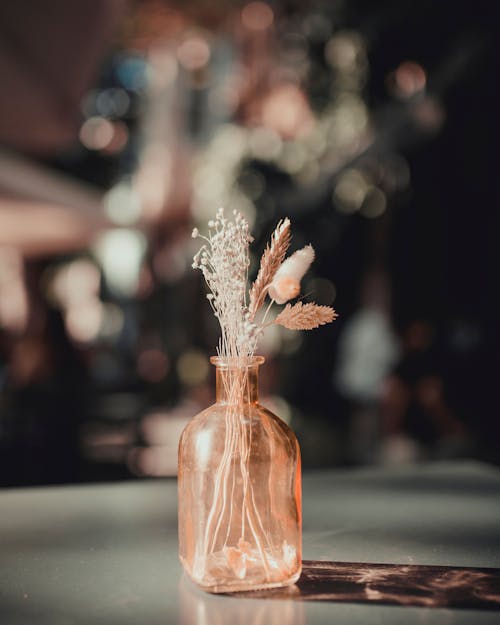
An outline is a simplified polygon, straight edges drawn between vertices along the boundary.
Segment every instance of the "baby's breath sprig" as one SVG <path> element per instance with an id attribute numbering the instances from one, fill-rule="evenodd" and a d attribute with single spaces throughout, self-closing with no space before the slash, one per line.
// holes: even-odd
<path id="1" fill-rule="evenodd" d="M 238 211 L 233 211 L 233 220 L 226 218 L 222 208 L 217 211 L 215 219 L 208 222 L 208 236 L 203 236 L 196 227 L 192 233 L 193 238 L 199 238 L 205 241 L 194 257 L 192 267 L 201 270 L 210 291 L 207 298 L 221 327 L 221 336 L 217 352 L 221 358 L 238 359 L 253 356 L 257 342 L 265 327 L 274 323 L 290 329 L 311 329 L 332 321 L 338 316 L 333 308 L 310 303 L 303 305 L 300 301 L 292 307 L 289 303 L 276 318 L 274 322 L 264 323 L 272 303 L 284 304 L 300 294 L 300 282 L 315 257 L 314 249 L 309 245 L 297 251 L 285 260 L 285 255 L 290 243 L 290 221 L 286 219 L 278 224 L 262 257 L 258 275 L 250 290 L 249 301 L 247 305 L 247 288 L 249 261 L 249 245 L 252 241 L 247 220 Z M 254 323 L 255 315 L 262 307 L 267 296 L 271 299 L 260 324 Z"/>
<path id="2" fill-rule="evenodd" d="M 193 268 L 200 269 L 211 292 L 207 296 L 215 315 L 221 325 L 221 337 L 218 349 L 219 356 L 226 358 L 235 358 L 252 355 L 255 346 L 256 326 L 249 321 L 246 308 L 246 293 L 249 262 L 249 245 L 252 240 L 247 220 L 239 212 L 233 211 L 234 221 L 225 218 L 223 209 L 219 209 L 216 214 L 216 218 L 208 223 L 209 229 L 208 236 L 201 235 L 197 229 L 193 230 L 192 237 L 206 240 L 193 259 Z"/>

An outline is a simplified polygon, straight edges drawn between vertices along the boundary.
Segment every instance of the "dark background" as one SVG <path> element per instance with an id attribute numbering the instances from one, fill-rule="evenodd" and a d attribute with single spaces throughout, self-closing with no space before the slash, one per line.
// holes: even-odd
<path id="1" fill-rule="evenodd" d="M 213 197 L 212 215 L 219 204 L 213 181 L 222 171 L 238 194 L 227 208 L 250 209 L 256 259 L 279 218 L 291 217 L 294 249 L 311 241 L 318 257 L 304 285 L 304 293 L 320 303 L 334 305 L 340 316 L 336 323 L 296 339 L 277 337 L 263 348 L 268 362 L 261 373 L 263 399 L 298 432 L 306 467 L 406 462 L 467 456 L 498 463 L 499 282 L 498 139 L 498 21 L 494 2 L 371 2 L 253 3 L 254 18 L 274 17 L 268 28 L 250 28 L 244 17 L 248 5 L 235 3 L 91 2 L 52 0 L 43 5 L 23 0 L 0 7 L 0 305 L 0 421 L 0 485 L 7 486 L 141 477 L 175 473 L 176 444 L 181 426 L 211 401 L 213 383 L 206 364 L 217 343 L 217 328 L 210 316 L 200 276 L 190 268 L 192 225 L 204 230 Z M 298 169 L 286 165 L 286 160 L 248 147 L 257 128 L 268 129 L 283 151 L 305 159 Z M 105 212 L 110 190 L 121 184 L 126 189 L 123 206 L 138 194 L 143 203 L 136 218 Z M 137 181 L 150 147 L 161 145 L 170 158 L 153 160 L 157 173 L 142 188 Z M 116 287 L 111 269 L 125 264 L 142 244 L 129 288 Z M 110 248 L 115 264 L 97 251 L 102 233 L 125 229 L 131 236 Z M 237 92 L 236 102 L 220 100 L 220 86 Z M 367 124 L 349 126 L 350 116 L 361 109 Z M 295 126 L 283 127 L 288 107 L 299 116 Z M 150 211 L 147 193 L 159 189 L 161 200 Z M 264 112 L 273 96 L 277 99 L 278 115 Z M 211 51 L 208 60 L 199 59 L 200 40 Z M 284 100 L 277 98 L 283 85 L 292 86 Z M 171 180 L 168 193 L 160 190 L 165 179 Z M 369 362 L 365 378 L 356 374 Z"/>

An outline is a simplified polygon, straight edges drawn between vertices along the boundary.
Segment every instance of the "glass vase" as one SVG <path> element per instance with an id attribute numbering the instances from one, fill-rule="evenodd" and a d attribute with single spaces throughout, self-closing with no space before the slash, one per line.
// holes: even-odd
<path id="1" fill-rule="evenodd" d="M 261 356 L 247 359 L 227 360 L 212 357 L 211 361 L 216 367 L 216 403 L 193 418 L 182 433 L 179 445 L 178 495 L 179 499 L 179 555 L 187 575 L 204 590 L 216 593 L 259 589 L 293 584 L 299 577 L 301 570 L 301 470 L 299 445 L 293 432 L 284 422 L 258 403 L 258 367 L 265 361 Z"/>

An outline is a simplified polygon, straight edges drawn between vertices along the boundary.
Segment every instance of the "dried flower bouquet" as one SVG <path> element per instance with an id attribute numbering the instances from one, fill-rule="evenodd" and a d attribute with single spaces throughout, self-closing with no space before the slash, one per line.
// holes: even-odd
<path id="1" fill-rule="evenodd" d="M 193 238 L 202 238 L 205 242 L 193 259 L 193 268 L 201 270 L 211 292 L 207 296 L 221 327 L 221 337 L 217 351 L 220 358 L 250 358 L 255 352 L 259 338 L 267 326 L 273 323 L 295 330 L 309 330 L 332 321 L 338 316 L 333 308 L 312 303 L 304 304 L 300 301 L 292 305 L 288 303 L 272 322 L 266 322 L 272 303 L 284 304 L 300 295 L 300 282 L 315 258 L 314 248 L 309 244 L 285 259 L 291 240 L 291 227 L 288 217 L 278 224 L 261 258 L 258 274 L 250 289 L 248 301 L 246 296 L 249 264 L 249 245 L 252 241 L 248 223 L 242 215 L 233 211 L 234 221 L 228 220 L 224 215 L 223 209 L 219 209 L 214 220 L 209 222 L 209 235 L 203 237 L 195 227 L 192 234 Z M 267 298 L 271 300 L 261 321 L 257 324 L 256 316 Z"/>

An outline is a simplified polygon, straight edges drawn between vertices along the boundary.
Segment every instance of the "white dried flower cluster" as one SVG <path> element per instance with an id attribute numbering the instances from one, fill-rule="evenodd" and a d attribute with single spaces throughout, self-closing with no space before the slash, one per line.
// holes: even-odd
<path id="1" fill-rule="evenodd" d="M 246 303 L 246 295 L 249 260 L 249 244 L 252 240 L 247 220 L 237 211 L 233 211 L 234 220 L 226 219 L 223 209 L 218 209 L 215 220 L 208 221 L 209 231 L 207 237 L 200 235 L 197 229 L 193 230 L 192 237 L 205 239 L 205 243 L 193 258 L 193 268 L 200 269 L 211 292 L 207 296 L 221 327 L 222 332 L 218 352 L 220 356 L 227 358 L 235 358 L 252 355 L 258 335 L 257 326 L 250 321 Z"/>

